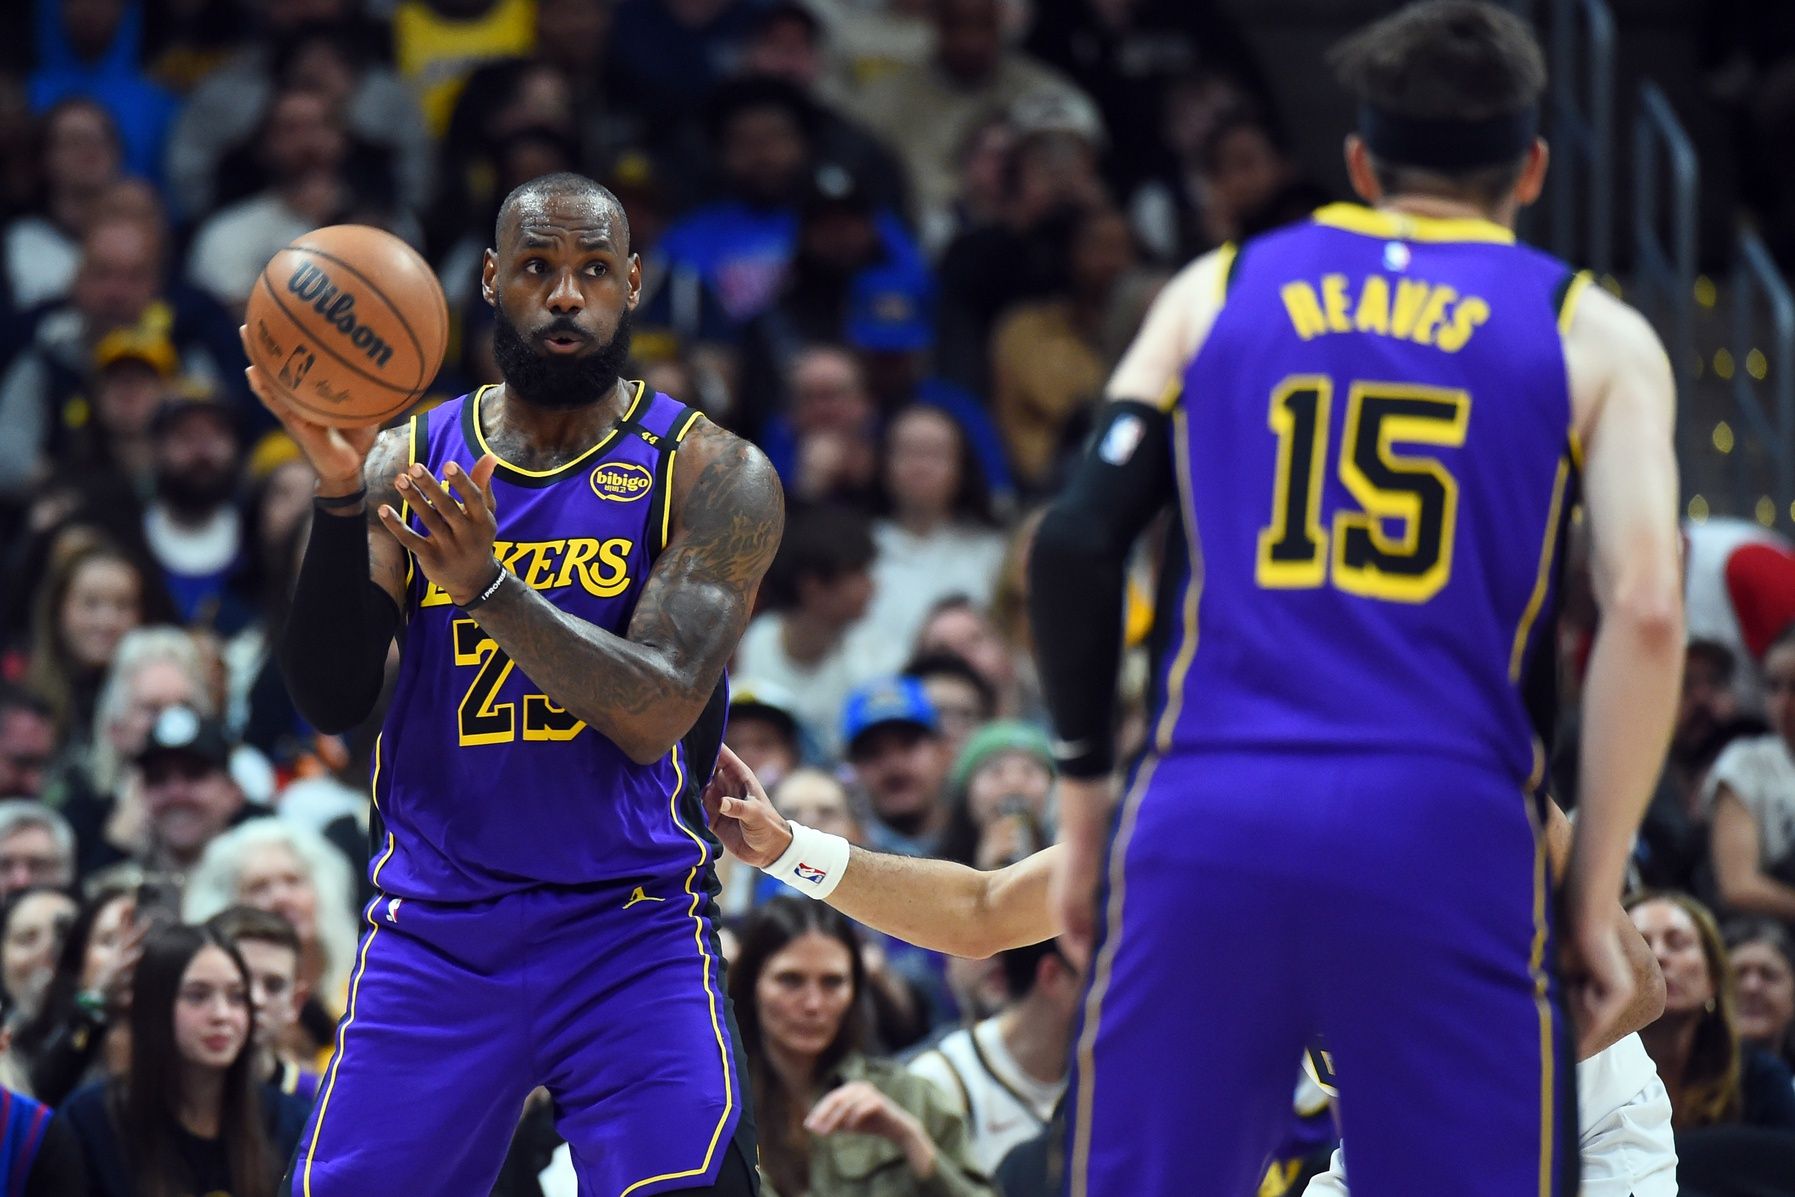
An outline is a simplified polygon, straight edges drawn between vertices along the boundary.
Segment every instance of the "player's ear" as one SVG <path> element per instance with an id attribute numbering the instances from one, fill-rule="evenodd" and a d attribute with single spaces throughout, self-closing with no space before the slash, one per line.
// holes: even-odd
<path id="1" fill-rule="evenodd" d="M 628 285 L 627 289 L 626 304 L 627 309 L 634 311 L 639 301 L 639 296 L 642 278 L 642 269 L 639 255 L 633 252 L 629 256 L 629 266 L 627 274 Z"/>
<path id="2" fill-rule="evenodd" d="M 1368 204 L 1375 204 L 1383 198 L 1383 189 L 1372 166 L 1370 155 L 1365 142 L 1355 133 L 1350 133 L 1345 137 L 1344 154 L 1348 176 L 1355 193 Z"/>
<path id="3" fill-rule="evenodd" d="M 481 286 L 482 297 L 489 306 L 496 306 L 496 294 L 495 287 L 497 263 L 495 250 L 488 248 L 483 252 Z"/>
<path id="4" fill-rule="evenodd" d="M 1542 193 L 1550 158 L 1549 146 L 1545 139 L 1536 137 L 1528 153 L 1515 189 L 1515 198 L 1522 207 L 1535 203 Z"/>

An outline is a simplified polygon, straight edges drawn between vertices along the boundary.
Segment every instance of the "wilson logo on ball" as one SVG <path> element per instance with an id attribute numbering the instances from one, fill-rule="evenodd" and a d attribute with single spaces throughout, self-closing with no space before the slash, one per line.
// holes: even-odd
<path id="1" fill-rule="evenodd" d="M 356 301 L 354 296 L 342 290 L 325 271 L 308 261 L 297 266 L 288 280 L 287 290 L 306 303 L 378 366 L 385 367 L 392 355 L 392 347 L 364 324 L 357 320 L 354 310 Z"/>
<path id="2" fill-rule="evenodd" d="M 607 463 L 596 467 L 591 476 L 591 485 L 594 492 L 601 499 L 617 502 L 628 502 L 636 500 L 647 494 L 653 483 L 653 476 L 647 468 L 633 463 Z"/>

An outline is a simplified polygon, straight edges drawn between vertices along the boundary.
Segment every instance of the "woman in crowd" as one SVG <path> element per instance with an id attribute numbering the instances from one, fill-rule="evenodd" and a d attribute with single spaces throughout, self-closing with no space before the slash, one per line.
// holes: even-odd
<path id="1" fill-rule="evenodd" d="M 18 1029 L 14 1045 L 30 1079 L 32 1095 L 54 1107 L 82 1083 L 119 1073 L 126 1065 L 130 1048 L 124 1017 L 128 1011 L 132 974 L 140 955 L 144 928 L 137 923 L 135 896 L 126 889 L 101 890 L 87 901 L 69 928 L 38 1012 Z"/>
<path id="2" fill-rule="evenodd" d="M 1769 734 L 1732 741 L 1717 759 L 1704 784 L 1703 796 L 1711 813 L 1710 848 L 1719 900 L 1730 911 L 1764 916 L 1795 923 L 1795 625 L 1789 626 L 1769 647 L 1761 665 Z"/>
<path id="3" fill-rule="evenodd" d="M 93 534 L 82 531 L 65 537 L 52 553 L 47 579 L 35 610 L 29 684 L 50 703 L 62 742 L 84 748 L 86 731 L 91 726 L 102 683 L 124 637 L 142 622 L 146 588 L 142 569 L 121 550 Z"/>
<path id="4" fill-rule="evenodd" d="M 863 1055 L 866 980 L 857 938 L 846 918 L 822 904 L 785 896 L 767 903 L 746 926 L 728 981 L 748 1061 L 760 1136 L 763 1191 L 778 1197 L 880 1197 L 993 1194 L 992 1185 L 969 1168 L 967 1129 L 927 1081 L 911 1076 L 895 1064 Z"/>
<path id="5" fill-rule="evenodd" d="M 1795 1069 L 1795 942 L 1785 925 L 1762 919 L 1736 925 L 1728 934 L 1729 957 L 1737 996 L 1737 1016 L 1741 1038 L 1746 1046 L 1766 1051 Z"/>
<path id="6" fill-rule="evenodd" d="M 122 173 L 122 149 L 116 127 L 104 106 L 88 98 L 70 98 L 57 103 L 41 118 L 43 193 L 35 211 L 23 214 L 8 224 L 0 241 L 3 258 L 5 291 L 14 309 L 21 312 L 66 297 L 81 262 L 80 240 L 92 218 L 99 200 Z"/>
<path id="7" fill-rule="evenodd" d="M 873 567 L 874 599 L 857 633 L 871 635 L 887 643 L 910 643 L 933 604 L 949 595 L 964 594 L 983 606 L 990 602 L 1005 549 L 1003 537 L 996 529 L 989 495 L 978 462 L 960 425 L 943 409 L 919 403 L 897 414 L 886 427 L 880 469 L 884 514 L 873 527 L 878 554 Z"/>
<path id="8" fill-rule="evenodd" d="M 1625 903 L 1635 925 L 1655 953 L 1667 988 L 1663 1015 L 1639 1033 L 1671 1098 L 1674 1127 L 1679 1131 L 1725 1124 L 1742 1124 L 1795 1131 L 1795 1086 L 1789 1068 L 1765 1052 L 1742 1046 L 1733 985 L 1721 936 L 1712 915 L 1701 903 L 1684 894 L 1669 891 L 1637 893 Z"/>
<path id="9" fill-rule="evenodd" d="M 16 1017 L 27 1022 L 41 1009 L 66 934 L 80 909 L 77 900 L 64 890 L 44 885 L 11 892 L 0 907 L 0 988 L 10 1000 Z"/>
<path id="10" fill-rule="evenodd" d="M 91 1192 L 98 1197 L 168 1197 L 220 1193 L 238 1197 L 273 1197 L 278 1177 L 298 1143 L 309 1108 L 305 1102 L 258 1085 L 253 1075 L 251 987 L 242 958 L 217 932 L 205 927 L 169 926 L 149 937 L 132 986 L 130 1069 L 123 1079 L 91 1085 L 73 1096 L 63 1110 L 81 1142 Z"/>
<path id="11" fill-rule="evenodd" d="M 1051 842 L 1049 804 L 1055 775 L 1051 747 L 1046 734 L 1033 724 L 1006 720 L 990 724 L 974 734 L 957 759 L 948 784 L 952 809 L 939 854 L 984 871 L 1001 868 L 1033 854 Z"/>
<path id="12" fill-rule="evenodd" d="M 274 816 L 249 820 L 211 841 L 188 882 L 182 913 L 188 922 L 200 923 L 232 905 L 241 904 L 279 914 L 294 927 L 301 944 L 299 983 L 311 994 L 283 1047 L 298 1058 L 309 1059 L 329 1052 L 336 1022 L 344 1007 L 356 944 L 354 879 L 342 854 L 313 830 Z"/>

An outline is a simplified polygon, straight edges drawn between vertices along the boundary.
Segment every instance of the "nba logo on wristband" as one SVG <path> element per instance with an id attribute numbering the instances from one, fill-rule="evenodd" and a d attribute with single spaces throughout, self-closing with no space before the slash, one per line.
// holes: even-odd
<path id="1" fill-rule="evenodd" d="M 796 878 L 814 885 L 820 885 L 826 880 L 828 875 L 827 870 L 801 861 L 795 865 L 795 872 Z"/>

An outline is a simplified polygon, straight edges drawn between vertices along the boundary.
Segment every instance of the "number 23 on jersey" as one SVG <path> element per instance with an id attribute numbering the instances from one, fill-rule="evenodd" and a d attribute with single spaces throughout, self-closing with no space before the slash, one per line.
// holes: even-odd
<path id="1" fill-rule="evenodd" d="M 1359 509 L 1341 509 L 1325 527 L 1322 512 L 1335 385 L 1328 376 L 1303 374 L 1286 377 L 1272 392 L 1268 422 L 1278 441 L 1270 520 L 1258 535 L 1255 579 L 1265 589 L 1310 589 L 1329 584 L 1354 595 L 1399 602 L 1424 603 L 1442 589 L 1450 576 L 1458 505 L 1458 481 L 1436 457 L 1396 453 L 1396 444 L 1457 448 L 1465 443 L 1471 399 L 1466 391 L 1406 383 L 1358 381 L 1349 386 L 1335 473 Z"/>

